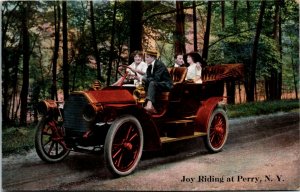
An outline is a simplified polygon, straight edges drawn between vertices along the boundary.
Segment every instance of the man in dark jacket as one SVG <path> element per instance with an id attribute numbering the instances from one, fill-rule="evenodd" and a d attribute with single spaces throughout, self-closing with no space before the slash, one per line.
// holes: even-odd
<path id="1" fill-rule="evenodd" d="M 145 108 L 148 112 L 153 113 L 157 113 L 153 105 L 155 104 L 155 95 L 160 92 L 165 91 L 170 91 L 173 86 L 173 83 L 169 73 L 165 65 L 161 61 L 157 60 L 157 52 L 153 51 L 146 51 L 145 60 L 148 65 L 147 71 L 146 72 L 146 76 L 143 77 L 143 81 L 145 82 L 145 87 L 147 91 L 147 97 L 146 95 L 147 102 Z"/>

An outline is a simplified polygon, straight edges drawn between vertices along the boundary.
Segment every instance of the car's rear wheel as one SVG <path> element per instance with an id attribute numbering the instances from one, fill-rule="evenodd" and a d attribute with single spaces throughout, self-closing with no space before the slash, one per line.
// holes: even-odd
<path id="1" fill-rule="evenodd" d="M 42 160 L 49 163 L 53 163 L 61 161 L 69 154 L 70 150 L 67 149 L 64 143 L 61 128 L 55 120 L 51 120 L 47 119 L 44 116 L 38 124 L 36 128 L 35 141 L 35 148 L 38 155 Z"/>
<path id="2" fill-rule="evenodd" d="M 129 174 L 134 171 L 141 157 L 143 148 L 143 133 L 142 128 L 138 120 L 134 117 L 130 115 L 126 115 L 119 118 L 114 121 L 110 128 L 108 132 L 105 140 L 104 151 L 104 155 L 107 167 L 111 172 L 115 176 L 124 176 Z"/>
<path id="3" fill-rule="evenodd" d="M 207 130 L 207 134 L 204 138 L 205 147 L 206 147 L 208 151 L 213 152 L 217 152 L 221 151 L 227 139 L 229 130 L 228 119 L 226 112 L 221 108 L 216 108 L 213 112 L 209 120 L 208 128 Z"/>

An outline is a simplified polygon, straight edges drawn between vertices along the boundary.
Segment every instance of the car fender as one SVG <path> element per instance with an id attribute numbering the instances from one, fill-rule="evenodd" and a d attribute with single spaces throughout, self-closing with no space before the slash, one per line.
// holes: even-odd
<path id="1" fill-rule="evenodd" d="M 209 121 L 211 115 L 215 108 L 219 106 L 219 102 L 223 100 L 223 97 L 212 97 L 204 101 L 202 101 L 202 103 L 197 112 L 195 120 L 196 127 L 195 130 L 197 132 L 207 132 Z"/>

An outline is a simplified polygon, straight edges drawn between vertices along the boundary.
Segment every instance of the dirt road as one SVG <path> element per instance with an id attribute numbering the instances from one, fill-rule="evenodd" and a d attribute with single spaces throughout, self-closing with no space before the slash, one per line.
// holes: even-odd
<path id="1" fill-rule="evenodd" d="M 114 179 L 103 165 L 103 156 L 98 156 L 75 153 L 71 153 L 63 162 L 55 164 L 47 164 L 41 161 L 33 151 L 25 155 L 11 156 L 2 160 L 2 187 L 5 191 L 10 190 L 90 190 L 182 190 L 270 190 L 300 190 L 299 153 L 300 142 L 299 137 L 299 113 L 279 113 L 277 114 L 258 117 L 237 119 L 230 120 L 230 132 L 228 140 L 222 152 L 214 154 L 207 153 L 201 139 L 199 139 L 166 145 L 159 154 L 144 153 L 137 170 L 130 176 Z"/>

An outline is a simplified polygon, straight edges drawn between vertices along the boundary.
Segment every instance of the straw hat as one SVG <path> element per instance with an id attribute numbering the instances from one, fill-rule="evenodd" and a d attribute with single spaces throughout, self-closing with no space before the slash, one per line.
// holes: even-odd
<path id="1" fill-rule="evenodd" d="M 148 50 L 147 49 L 146 54 L 154 57 L 157 57 L 157 53 L 158 55 L 157 51 L 153 50 Z"/>

